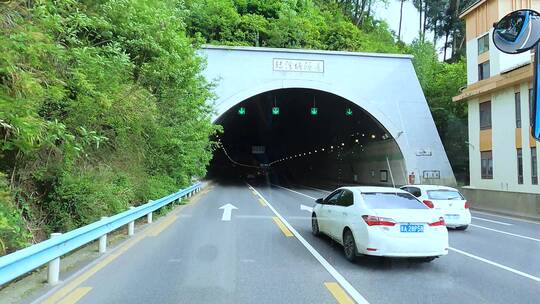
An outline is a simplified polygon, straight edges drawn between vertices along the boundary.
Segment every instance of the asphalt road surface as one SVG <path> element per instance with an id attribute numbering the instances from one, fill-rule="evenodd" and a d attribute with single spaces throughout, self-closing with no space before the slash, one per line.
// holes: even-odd
<path id="1" fill-rule="evenodd" d="M 362 257 L 354 265 L 345 259 L 341 247 L 326 237 L 314 237 L 311 232 L 309 207 L 313 206 L 315 198 L 324 197 L 328 192 L 302 186 L 279 187 L 263 183 L 249 185 L 240 182 L 235 184 L 215 184 L 201 193 L 194 203 L 161 219 L 131 239 L 39 299 L 42 303 L 355 303 L 540 303 L 540 223 L 474 212 L 472 224 L 467 231 L 449 231 L 451 249 L 449 254 L 430 263 L 421 263 L 405 259 L 386 259 Z M 236 208 L 218 208 L 232 204 Z"/>

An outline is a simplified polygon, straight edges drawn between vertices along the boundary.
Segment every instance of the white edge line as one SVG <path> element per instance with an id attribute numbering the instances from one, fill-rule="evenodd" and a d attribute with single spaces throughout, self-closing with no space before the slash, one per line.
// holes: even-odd
<path id="1" fill-rule="evenodd" d="M 331 191 L 326 190 L 322 189 L 309 186 L 303 185 L 299 185 L 302 187 L 310 189 L 317 191 L 328 193 L 331 193 Z"/>
<path id="2" fill-rule="evenodd" d="M 362 304 L 369 304 L 369 302 L 347 281 L 334 267 L 311 246 L 289 223 L 284 219 L 264 197 L 253 187 L 248 183 L 246 183 L 257 195 L 267 203 L 267 205 L 272 211 L 284 224 L 295 236 L 302 244 L 317 260 L 329 273 L 347 292 L 357 303 Z"/>
<path id="3" fill-rule="evenodd" d="M 483 218 L 474 216 L 470 216 L 474 219 L 481 220 L 481 221 L 485 221 L 498 224 L 508 226 L 512 226 L 513 224 L 497 221 Z"/>
<path id="4" fill-rule="evenodd" d="M 513 236 L 517 237 L 534 241 L 540 242 L 540 239 L 538 239 L 530 237 L 512 233 L 499 230 L 486 227 L 474 224 L 470 224 L 470 226 L 488 230 L 496 232 Z"/>
<path id="5" fill-rule="evenodd" d="M 288 188 L 280 186 L 281 185 L 270 184 L 276 187 L 283 188 L 281 189 L 287 190 L 294 193 L 310 198 L 316 200 L 316 198 L 305 194 Z"/>
<path id="6" fill-rule="evenodd" d="M 503 218 L 516 221 L 528 223 L 533 224 L 540 225 L 540 222 L 535 222 L 535 221 L 518 218 L 513 217 L 509 216 L 500 215 L 482 211 L 476 210 L 473 209 L 471 213 L 477 213 L 495 217 Z"/>
<path id="7" fill-rule="evenodd" d="M 491 261 L 471 254 L 451 247 L 449 249 L 461 254 L 465 255 L 478 260 L 500 268 L 514 273 L 536 281 L 540 282 L 540 278 L 531 275 L 517 270 Z M 525 236 L 515 234 L 498 230 L 485 227 L 472 224 L 470 225 L 472 226 L 485 229 L 490 230 L 501 233 L 532 240 L 536 241 L 540 241 L 539 239 L 537 239 Z M 281 186 L 275 185 L 278 187 L 300 194 L 306 196 L 306 195 L 290 189 Z M 263 197 L 260 194 L 259 196 Z"/>
<path id="8" fill-rule="evenodd" d="M 449 247 L 449 249 L 453 251 L 464 255 L 475 259 L 500 268 L 511 272 L 524 277 L 531 279 L 535 281 L 540 282 L 540 278 L 534 276 L 520 271 L 500 264 L 474 255 L 455 248 Z"/>

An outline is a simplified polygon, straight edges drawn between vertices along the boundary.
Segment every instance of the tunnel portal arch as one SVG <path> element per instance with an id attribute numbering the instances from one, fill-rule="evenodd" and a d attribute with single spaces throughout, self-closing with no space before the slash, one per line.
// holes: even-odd
<path id="1" fill-rule="evenodd" d="M 207 61 L 204 74 L 207 80 L 214 83 L 214 92 L 216 93 L 214 122 L 221 120 L 222 116 L 242 102 L 255 96 L 268 92 L 285 89 L 305 89 L 321 91 L 338 96 L 353 103 L 366 112 L 386 130 L 394 141 L 404 160 L 399 165 L 397 178 L 400 184 L 405 184 L 404 175 L 414 174 L 416 182 L 451 185 L 455 185 L 455 178 L 412 64 L 412 56 L 404 55 L 381 54 L 249 47 L 204 46 L 200 51 Z"/>

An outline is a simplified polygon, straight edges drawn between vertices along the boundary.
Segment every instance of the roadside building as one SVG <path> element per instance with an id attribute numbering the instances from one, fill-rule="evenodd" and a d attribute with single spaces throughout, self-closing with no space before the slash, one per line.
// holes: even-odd
<path id="1" fill-rule="evenodd" d="M 537 143 L 530 135 L 531 123 L 530 116 L 531 110 L 533 72 L 531 62 L 532 56 L 530 51 L 517 55 L 511 55 L 500 52 L 493 44 L 492 35 L 492 25 L 513 10 L 529 8 L 540 10 L 540 0 L 479 0 L 462 12 L 460 16 L 466 22 L 467 85 L 458 96 L 453 97 L 455 102 L 468 102 L 468 118 L 470 185 L 463 188 L 464 192 L 477 208 L 498 211 L 504 211 L 525 216 L 537 216 L 540 212 L 540 188 L 538 178 L 538 159 Z"/>

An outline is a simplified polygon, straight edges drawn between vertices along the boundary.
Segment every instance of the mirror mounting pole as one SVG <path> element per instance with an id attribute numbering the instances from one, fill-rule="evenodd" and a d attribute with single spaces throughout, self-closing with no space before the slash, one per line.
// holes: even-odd
<path id="1" fill-rule="evenodd" d="M 540 125 L 538 124 L 538 120 L 540 117 L 538 114 L 539 96 L 538 97 L 539 77 L 539 72 L 540 50 L 540 45 L 538 42 L 534 48 L 534 61 L 532 65 L 533 71 L 533 77 L 534 81 L 533 86 L 532 106 L 530 118 L 532 121 L 532 125 L 531 123 L 532 128 L 531 132 L 533 137 L 537 140 L 540 140 Z"/>

